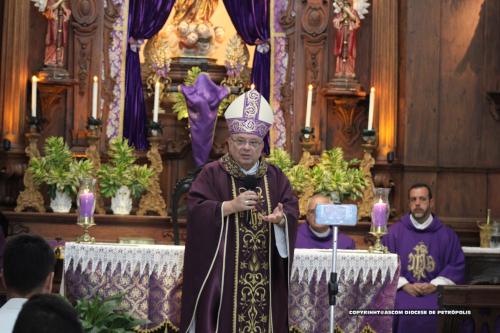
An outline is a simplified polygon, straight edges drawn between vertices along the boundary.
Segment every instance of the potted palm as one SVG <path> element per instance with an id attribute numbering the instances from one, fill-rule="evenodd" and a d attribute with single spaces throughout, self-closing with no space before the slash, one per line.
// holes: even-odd
<path id="1" fill-rule="evenodd" d="M 114 214 L 121 215 L 129 215 L 132 208 L 132 197 L 139 198 L 141 193 L 148 187 L 150 180 L 153 175 L 153 170 L 146 165 L 139 166 L 135 164 L 136 159 L 133 147 L 129 147 L 127 139 L 119 139 L 117 138 L 110 141 L 108 153 L 109 159 L 108 163 L 102 165 L 98 173 L 99 185 L 101 193 L 103 197 L 111 198 L 111 208 Z"/>
<path id="2" fill-rule="evenodd" d="M 102 299 L 97 296 L 89 299 L 83 299 L 77 300 L 75 308 L 78 314 L 85 333 L 135 333 L 140 325 L 146 324 L 147 320 L 140 320 L 135 318 L 121 308 L 121 304 L 125 295 L 122 294 L 116 294 Z"/>
<path id="3" fill-rule="evenodd" d="M 29 169 L 33 175 L 33 181 L 39 185 L 44 183 L 47 184 L 50 201 L 50 206 L 53 211 L 66 213 L 70 211 L 72 204 L 72 199 L 76 194 L 80 179 L 85 178 L 90 176 L 92 171 L 92 162 L 86 159 L 80 160 L 75 159 L 62 137 L 48 137 L 44 146 L 44 151 L 45 155 L 42 157 L 35 157 L 31 159 Z"/>

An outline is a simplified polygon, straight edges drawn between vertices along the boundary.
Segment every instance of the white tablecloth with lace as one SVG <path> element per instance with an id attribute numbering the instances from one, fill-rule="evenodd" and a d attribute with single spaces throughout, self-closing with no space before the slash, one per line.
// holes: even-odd
<path id="1" fill-rule="evenodd" d="M 399 274 L 398 257 L 394 254 L 373 254 L 359 250 L 337 250 L 336 270 L 338 274 L 339 290 L 336 301 L 335 312 L 336 324 L 340 332 L 353 333 L 361 332 L 368 333 L 374 332 L 381 333 L 392 333 L 392 317 L 373 315 L 367 316 L 350 314 L 351 310 L 393 310 Z M 332 258 L 331 250 L 296 249 L 295 253 L 289 297 L 289 315 L 291 327 L 298 332 L 309 333 L 320 333 L 329 332 L 328 281 L 330 277 Z"/>
<path id="2" fill-rule="evenodd" d="M 180 320 L 180 305 L 184 246 L 156 245 L 86 244 L 66 243 L 64 267 L 65 293 L 70 300 L 97 295 L 104 297 L 120 292 L 125 294 L 123 306 L 137 317 L 150 320 L 148 327 L 155 327 L 167 321 L 178 327 Z M 396 255 L 377 255 L 359 251 L 339 250 L 337 264 L 339 275 L 339 294 L 337 299 L 336 318 L 340 329 L 344 332 L 358 332 L 370 326 L 377 333 L 390 332 L 391 318 L 386 316 L 352 316 L 348 314 L 349 310 L 380 309 L 392 309 L 394 303 L 398 274 L 398 263 Z M 297 330 L 305 333 L 328 332 L 328 310 L 327 281 L 331 267 L 331 252 L 319 250 L 301 250 L 296 250 L 291 282 L 289 302 L 290 325 Z"/>

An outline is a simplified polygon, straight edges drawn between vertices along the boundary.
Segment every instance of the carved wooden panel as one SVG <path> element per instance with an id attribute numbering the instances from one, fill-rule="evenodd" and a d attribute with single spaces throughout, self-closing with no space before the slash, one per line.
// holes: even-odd
<path id="1" fill-rule="evenodd" d="M 73 95 L 74 102 L 73 118 L 70 126 L 71 130 L 72 145 L 83 146 L 87 143 L 85 140 L 87 119 L 90 113 L 91 103 L 91 85 L 94 75 L 100 77 L 101 70 L 102 46 L 103 5 L 102 1 L 90 0 L 72 0 L 71 3 L 73 36 L 74 36 L 72 53 L 73 59 L 73 66 L 72 71 L 74 76 L 78 81 L 78 89 L 75 89 Z"/>

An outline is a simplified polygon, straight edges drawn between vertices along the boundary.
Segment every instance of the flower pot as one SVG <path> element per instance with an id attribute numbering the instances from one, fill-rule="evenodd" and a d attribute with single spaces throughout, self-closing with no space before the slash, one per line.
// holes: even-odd
<path id="1" fill-rule="evenodd" d="M 111 200 L 111 207 L 113 214 L 118 215 L 129 215 L 131 211 L 132 207 L 132 201 L 129 188 L 126 186 L 121 186 Z"/>
<path id="2" fill-rule="evenodd" d="M 56 191 L 56 197 L 50 201 L 50 206 L 53 211 L 53 212 L 60 213 L 68 213 L 70 210 L 72 206 L 72 202 L 71 198 L 66 192 L 60 191 Z"/>

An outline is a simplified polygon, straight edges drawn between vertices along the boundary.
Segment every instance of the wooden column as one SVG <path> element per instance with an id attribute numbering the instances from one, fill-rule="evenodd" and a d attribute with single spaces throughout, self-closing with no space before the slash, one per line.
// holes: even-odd
<path id="1" fill-rule="evenodd" d="M 398 78 L 398 1 L 390 0 L 374 0 L 372 4 L 373 15 L 372 20 L 372 42 L 371 71 L 372 85 L 376 90 L 376 96 L 374 120 L 374 126 L 377 131 L 379 142 L 376 157 L 377 161 L 386 161 L 386 156 L 388 152 L 396 150 L 397 122 Z"/>
<path id="2" fill-rule="evenodd" d="M 27 84 L 29 79 L 28 66 L 29 33 L 30 19 L 29 15 L 31 2 L 27 1 L 9 0 L 5 0 L 4 5 L 3 25 L 2 30 L 3 31 L 1 53 L 1 59 L 2 69 L 0 79 L 0 109 L 3 112 L 1 137 L 10 141 L 12 146 L 12 150 L 22 152 L 24 149 L 23 139 L 24 133 L 24 121 L 27 110 L 26 99 Z"/>

